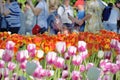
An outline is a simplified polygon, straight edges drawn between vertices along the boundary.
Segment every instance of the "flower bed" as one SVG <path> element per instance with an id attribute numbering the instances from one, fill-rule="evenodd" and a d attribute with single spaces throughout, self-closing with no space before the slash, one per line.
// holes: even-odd
<path id="1" fill-rule="evenodd" d="M 9 80 L 11 79 L 16 80 L 20 78 L 28 80 L 69 80 L 98 80 L 119 80 L 120 76 L 120 35 L 113 32 L 109 32 L 101 29 L 100 33 L 95 34 L 86 32 L 82 32 L 78 34 L 77 33 L 73 33 L 65 35 L 65 34 L 52 35 L 44 34 L 39 34 L 35 36 L 23 36 L 18 34 L 14 34 L 12 35 L 6 32 L 2 33 L 0 33 L 0 58 L 1 58 L 0 62 L 1 76 L 0 78 L 3 80 L 7 79 Z"/>

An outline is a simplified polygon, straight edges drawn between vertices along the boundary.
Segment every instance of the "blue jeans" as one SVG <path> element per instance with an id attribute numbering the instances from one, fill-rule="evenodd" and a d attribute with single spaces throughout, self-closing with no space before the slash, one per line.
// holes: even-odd
<path id="1" fill-rule="evenodd" d="M 78 10 L 78 15 L 77 13 L 78 20 L 80 20 L 84 18 L 85 16 L 85 11 L 84 10 L 80 11 L 82 10 Z M 84 24 L 80 26 L 80 31 L 79 29 L 80 32 L 84 32 L 85 24 L 84 22 Z"/>
<path id="2" fill-rule="evenodd" d="M 106 22 L 103 22 L 103 24 L 106 30 L 116 32 L 117 34 L 117 24 L 110 23 Z"/>

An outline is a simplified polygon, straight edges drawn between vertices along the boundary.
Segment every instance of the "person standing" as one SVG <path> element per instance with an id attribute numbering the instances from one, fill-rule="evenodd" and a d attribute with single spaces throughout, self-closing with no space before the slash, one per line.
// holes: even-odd
<path id="1" fill-rule="evenodd" d="M 40 33 L 45 33 L 43 32 L 47 31 L 48 27 L 47 23 L 48 13 L 49 15 L 48 11 L 48 7 L 46 2 L 44 1 L 46 0 L 37 0 L 38 2 L 37 6 L 35 7 L 33 6 L 32 1 L 33 0 L 27 0 L 27 1 L 29 4 L 33 12 L 33 13 L 36 17 L 37 23 L 40 27 L 41 29 L 40 28 Z"/>
<path id="2" fill-rule="evenodd" d="M 12 33 L 18 33 L 19 30 L 21 26 L 20 18 L 21 12 L 20 8 L 16 0 L 6 0 L 6 4 L 3 6 L 4 10 L 4 12 L 3 13 L 8 24 L 7 28 L 9 29 L 6 29 Z"/>
<path id="3" fill-rule="evenodd" d="M 117 34 L 117 22 L 120 17 L 120 10 L 119 12 L 120 5 L 120 1 L 118 1 L 120 0 L 116 1 L 115 5 L 112 7 L 111 12 L 111 13 L 108 20 L 103 22 L 104 26 L 106 30 L 116 32 Z"/>
<path id="4" fill-rule="evenodd" d="M 86 20 L 85 31 L 89 32 L 98 33 L 101 29 L 105 29 L 104 28 L 102 24 L 102 13 L 103 9 L 102 9 L 98 0 L 89 0 L 91 1 L 86 1 L 86 5 L 85 10 L 86 14 L 90 15 L 90 18 Z"/>
<path id="5" fill-rule="evenodd" d="M 80 20 L 84 18 L 85 16 L 85 4 L 84 0 L 78 0 L 75 2 L 75 6 L 77 9 L 78 10 L 77 15 L 78 20 Z M 84 32 L 85 25 L 85 21 L 80 27 L 79 25 L 79 30 L 80 32 Z"/>
<path id="6" fill-rule="evenodd" d="M 59 16 L 60 15 L 63 25 L 67 27 L 68 28 L 72 28 L 73 26 L 72 22 L 68 17 L 68 16 L 72 16 L 73 18 L 73 9 L 70 5 L 70 0 L 63 0 L 63 3 L 60 7 L 59 5 L 58 12 Z"/>

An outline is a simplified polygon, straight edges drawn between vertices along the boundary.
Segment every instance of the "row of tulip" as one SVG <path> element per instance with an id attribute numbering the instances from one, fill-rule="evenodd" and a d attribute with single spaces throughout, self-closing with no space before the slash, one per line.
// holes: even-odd
<path id="1" fill-rule="evenodd" d="M 14 49 L 17 44 L 15 42 L 11 41 L 7 41 L 6 44 L 5 49 L 1 49 L 0 52 L 0 59 L 1 57 L 0 64 L 0 75 L 1 80 L 119 80 L 120 76 L 120 41 L 116 40 L 117 39 L 112 39 L 110 42 L 110 49 L 109 51 L 105 51 L 101 49 L 96 53 L 94 53 L 91 55 L 89 55 L 87 47 L 87 43 L 84 41 L 78 41 L 77 46 L 70 46 L 68 47 L 66 42 L 62 41 L 57 42 L 55 45 L 55 51 L 50 51 L 47 53 L 44 51 L 40 49 L 38 51 L 36 44 L 32 43 L 26 45 L 26 49 L 19 50 L 15 53 Z M 117 51 L 117 55 L 116 53 Z"/>
<path id="2" fill-rule="evenodd" d="M 87 48 L 89 52 L 89 54 L 93 54 L 91 53 L 96 52 L 100 49 L 105 50 L 110 50 L 110 43 L 111 39 L 115 39 L 119 41 L 120 41 L 120 34 L 116 34 L 116 33 L 103 30 L 101 30 L 100 33 L 95 34 L 87 32 L 74 33 L 66 34 L 51 35 L 47 34 L 39 34 L 35 36 L 28 36 L 16 34 L 12 34 L 12 35 L 7 32 L 1 33 L 0 31 L 0 49 L 5 49 L 6 43 L 6 42 L 11 40 L 12 41 L 16 43 L 14 50 L 15 54 L 20 48 L 25 48 L 29 43 L 33 43 L 37 45 L 36 46 L 37 50 L 41 49 L 46 53 L 48 53 L 50 51 L 54 51 L 56 50 L 55 46 L 56 42 L 61 41 L 62 41 L 66 42 L 66 46 L 68 47 L 71 46 L 75 46 L 76 48 L 78 41 L 85 41 L 87 44 Z"/>

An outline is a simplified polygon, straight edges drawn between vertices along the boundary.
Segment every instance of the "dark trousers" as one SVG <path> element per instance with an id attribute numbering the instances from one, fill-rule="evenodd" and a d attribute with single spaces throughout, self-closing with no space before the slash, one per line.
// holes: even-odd
<path id="1" fill-rule="evenodd" d="M 8 30 L 9 31 L 13 34 L 16 33 L 17 34 L 20 28 L 21 27 L 9 27 Z"/>

